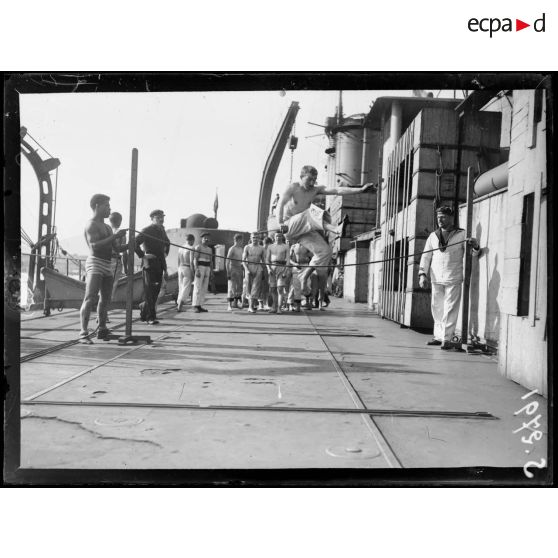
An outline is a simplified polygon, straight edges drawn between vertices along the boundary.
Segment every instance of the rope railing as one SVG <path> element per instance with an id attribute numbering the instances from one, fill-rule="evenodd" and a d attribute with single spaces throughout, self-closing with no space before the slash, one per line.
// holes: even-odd
<path id="1" fill-rule="evenodd" d="M 298 264 L 289 264 L 281 265 L 281 267 L 298 268 L 340 268 L 367 265 L 373 265 L 385 263 L 392 261 L 406 259 L 421 256 L 425 253 L 439 251 L 440 247 L 428 250 L 423 250 L 411 254 L 396 256 L 388 258 L 364 262 L 337 264 L 320 265 Z M 233 258 L 226 256 L 215 254 L 211 257 L 242 263 L 263 263 L 261 262 L 251 262 L 243 259 Z M 191 247 L 175 243 L 169 241 L 169 245 L 195 253 L 204 253 Z M 76 263 L 81 262 L 85 262 L 85 260 L 71 257 L 55 256 L 48 257 L 54 260 L 59 259 L 72 261 Z M 467 239 L 446 245 L 443 249 L 462 244 L 468 240 Z M 142 232 L 143 236 L 155 240 L 161 241 L 160 238 Z M 21 253 L 22 256 L 37 257 L 45 257 L 38 254 Z M 270 261 L 269 266 L 275 263 Z M 139 234 L 142 231 L 134 231 Z M 264 265 L 269 265 L 266 261 Z"/>
<path id="2" fill-rule="evenodd" d="M 41 258 L 52 260 L 62 259 L 63 260 L 68 260 L 73 262 L 77 264 L 77 263 L 82 262 L 82 263 L 86 261 L 85 259 L 77 258 L 70 256 L 52 256 L 54 255 L 47 256 L 39 254 L 27 253 L 21 253 L 21 256 L 25 256 Z"/>
<path id="3" fill-rule="evenodd" d="M 411 258 L 417 256 L 422 256 L 422 254 L 441 250 L 441 247 L 428 250 L 423 250 L 414 253 L 401 256 L 396 256 L 384 259 L 350 264 L 319 265 L 297 264 L 294 265 L 290 264 L 283 265 L 280 267 L 301 268 L 340 268 L 364 265 L 371 265 L 383 263 L 391 261 Z M 212 257 L 224 259 L 224 260 L 235 261 L 243 263 L 263 263 L 261 262 L 252 262 L 242 259 L 228 257 L 215 254 Z M 191 247 L 169 242 L 169 245 L 196 253 L 204 253 Z M 465 243 L 469 239 L 466 239 L 461 241 L 449 244 L 443 247 L 444 250 L 449 247 L 459 245 Z M 161 242 L 160 238 L 142 232 L 143 236 L 156 240 Z M 142 231 L 135 231 L 136 233 L 140 233 Z M 274 261 L 269 264 L 273 265 Z M 266 261 L 264 265 L 268 265 Z"/>

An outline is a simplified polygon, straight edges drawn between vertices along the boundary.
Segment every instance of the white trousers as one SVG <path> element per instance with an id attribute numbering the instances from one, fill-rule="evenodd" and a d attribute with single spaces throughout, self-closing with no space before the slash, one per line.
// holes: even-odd
<path id="1" fill-rule="evenodd" d="M 187 304 L 192 288 L 194 276 L 190 266 L 184 266 L 180 265 L 178 268 L 178 274 L 179 292 L 177 300 L 177 304 L 182 303 Z"/>
<path id="2" fill-rule="evenodd" d="M 292 280 L 291 285 L 288 296 L 288 303 L 292 304 L 296 301 L 300 301 L 302 297 L 302 293 L 300 276 L 303 272 L 303 270 L 299 271 L 293 268 Z"/>
<path id="3" fill-rule="evenodd" d="M 192 305 L 195 306 L 202 306 L 204 302 L 207 291 L 209 279 L 210 271 L 210 267 L 206 266 L 198 266 L 199 276 L 195 275 L 194 282 L 193 298 Z"/>
<path id="4" fill-rule="evenodd" d="M 297 240 L 300 244 L 314 255 L 308 265 L 325 266 L 325 267 L 319 267 L 316 271 L 325 277 L 327 275 L 327 266 L 330 264 L 332 255 L 332 248 L 320 233 L 316 231 L 312 231 L 299 237 Z"/>
<path id="5" fill-rule="evenodd" d="M 462 293 L 462 284 L 460 283 L 445 285 L 447 284 L 432 283 L 432 289 L 431 308 L 434 321 L 434 338 L 442 342 L 449 342 L 454 335 L 459 312 Z"/>
<path id="6" fill-rule="evenodd" d="M 294 239 L 304 234 L 314 231 L 323 231 L 323 210 L 312 204 L 309 208 L 302 212 L 291 216 L 286 222 L 288 227 L 287 238 Z"/>

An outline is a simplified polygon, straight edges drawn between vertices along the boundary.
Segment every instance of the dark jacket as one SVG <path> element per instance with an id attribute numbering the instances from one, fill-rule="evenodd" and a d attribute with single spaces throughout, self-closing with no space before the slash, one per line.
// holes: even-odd
<path id="1" fill-rule="evenodd" d="M 163 227 L 159 226 L 155 224 L 151 224 L 143 229 L 135 239 L 135 251 L 139 258 L 143 258 L 145 254 L 154 254 L 158 259 L 149 259 L 143 260 L 143 267 L 148 268 L 159 268 L 166 272 L 167 269 L 166 260 L 170 247 L 170 241 Z M 140 248 L 143 243 L 145 252 Z"/>

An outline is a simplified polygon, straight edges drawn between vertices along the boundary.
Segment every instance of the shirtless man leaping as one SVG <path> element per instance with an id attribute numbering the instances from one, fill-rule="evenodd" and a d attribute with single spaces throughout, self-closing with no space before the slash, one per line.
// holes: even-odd
<path id="1" fill-rule="evenodd" d="M 317 179 L 317 171 L 313 166 L 302 166 L 300 182 L 291 183 L 282 194 L 277 207 L 277 218 L 282 230 L 287 229 L 286 237 L 293 245 L 296 241 L 314 254 L 309 266 L 315 266 L 318 274 L 318 279 L 320 298 L 323 301 L 327 279 L 327 268 L 333 251 L 320 232 L 328 231 L 340 234 L 341 228 L 316 219 L 312 213 L 310 207 L 315 197 L 320 194 L 329 195 L 352 195 L 365 193 L 373 188 L 374 184 L 368 183 L 360 187 L 353 187 L 341 186 L 330 188 L 323 186 L 315 186 Z M 313 267 L 307 267 L 301 279 L 302 285 L 313 271 Z"/>

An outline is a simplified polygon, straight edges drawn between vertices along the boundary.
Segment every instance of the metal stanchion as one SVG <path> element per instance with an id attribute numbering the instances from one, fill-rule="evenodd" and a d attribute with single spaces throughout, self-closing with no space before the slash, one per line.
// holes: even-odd
<path id="1" fill-rule="evenodd" d="M 136 336 L 132 335 L 133 286 L 134 278 L 134 258 L 135 238 L 136 216 L 137 181 L 138 163 L 138 149 L 133 147 L 132 154 L 131 180 L 130 201 L 130 211 L 128 241 L 127 262 L 128 262 L 127 273 L 126 321 L 125 332 L 124 336 L 110 335 L 106 339 L 118 339 L 118 343 L 122 345 L 133 344 L 140 342 L 151 343 L 151 336 Z"/>
<path id="2" fill-rule="evenodd" d="M 464 277 L 462 303 L 462 313 L 461 336 L 458 346 L 461 351 L 466 351 L 468 348 L 469 309 L 469 298 L 472 260 L 471 251 L 468 244 L 466 242 L 465 247 Z M 470 238 L 472 234 L 473 200 L 474 190 L 474 184 L 472 167 L 468 167 L 467 180 L 467 207 L 466 230 L 466 238 Z"/>
<path id="3" fill-rule="evenodd" d="M 127 289 L 126 312 L 126 322 L 125 335 L 119 338 L 119 344 L 135 343 L 140 342 L 151 343 L 151 336 L 136 336 L 132 335 L 132 320 L 133 298 L 134 255 L 135 241 L 136 215 L 137 180 L 138 164 L 138 149 L 133 147 L 132 154 L 131 182 L 130 203 L 129 234 L 128 255 Z"/>

